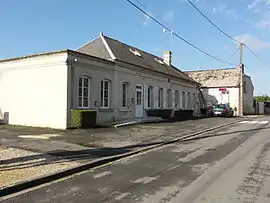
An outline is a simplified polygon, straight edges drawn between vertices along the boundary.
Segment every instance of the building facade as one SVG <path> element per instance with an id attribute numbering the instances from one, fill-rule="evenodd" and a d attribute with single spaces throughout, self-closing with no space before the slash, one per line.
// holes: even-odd
<path id="1" fill-rule="evenodd" d="M 243 66 L 239 65 L 238 67 L 230 69 L 200 70 L 202 71 L 191 71 L 185 72 L 192 78 L 200 83 L 203 94 L 209 106 L 220 103 L 229 104 L 234 110 L 236 108 L 235 115 L 240 115 L 239 109 L 243 108 L 243 114 L 249 114 L 254 113 L 253 101 L 254 95 L 254 88 L 252 82 L 251 77 L 243 73 Z M 242 85 L 240 85 L 241 83 L 242 80 Z M 241 95 L 241 91 L 243 92 Z"/>
<path id="2" fill-rule="evenodd" d="M 97 110 L 97 122 L 102 123 L 136 117 L 144 117 L 148 109 L 170 108 L 173 109 L 189 109 L 198 110 L 197 102 L 198 100 L 197 92 L 198 88 L 198 83 L 176 68 L 171 63 L 171 52 L 164 52 L 164 57 L 158 57 L 113 39 L 107 37 L 101 34 L 98 38 L 84 45 L 75 51 L 67 50 L 46 53 L 16 58 L 7 59 L 0 61 L 0 120 L 5 123 L 21 125 L 47 127 L 64 129 L 70 127 L 71 123 L 71 109 L 93 109 Z"/>

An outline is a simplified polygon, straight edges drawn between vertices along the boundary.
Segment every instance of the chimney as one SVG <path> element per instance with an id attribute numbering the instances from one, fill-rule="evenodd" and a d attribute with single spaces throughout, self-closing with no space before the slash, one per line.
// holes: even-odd
<path id="1" fill-rule="evenodd" d="M 171 66 L 172 58 L 172 52 L 170 51 L 164 51 L 163 54 L 163 59 L 165 63 L 169 66 Z"/>

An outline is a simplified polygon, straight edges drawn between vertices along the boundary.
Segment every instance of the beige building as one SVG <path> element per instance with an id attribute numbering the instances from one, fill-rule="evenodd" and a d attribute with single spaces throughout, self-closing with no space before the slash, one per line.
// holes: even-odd
<path id="1" fill-rule="evenodd" d="M 158 57 L 123 43 L 100 34 L 98 38 L 80 47 L 77 51 L 67 50 L 52 52 L 2 60 L 0 62 L 0 120 L 4 123 L 32 126 L 48 127 L 65 129 L 70 127 L 71 117 L 71 109 L 95 109 L 98 111 L 97 122 L 101 123 L 130 118 L 146 116 L 146 110 L 151 109 L 165 108 L 180 109 L 189 109 L 198 110 L 197 103 L 197 91 L 198 83 L 172 65 L 171 62 L 171 51 L 164 52 L 164 58 Z"/>
<path id="2" fill-rule="evenodd" d="M 190 71 L 186 72 L 189 76 L 201 84 L 201 88 L 204 96 L 207 101 L 208 105 L 212 105 L 218 103 L 229 104 L 233 108 L 237 107 L 236 115 L 238 115 L 241 103 L 241 89 L 243 89 L 243 104 L 242 106 L 244 114 L 249 114 L 254 112 L 253 103 L 254 93 L 254 88 L 252 82 L 251 77 L 245 74 L 241 74 L 243 70 L 241 65 L 237 66 L 239 67 L 228 69 L 202 70 L 198 71 Z M 242 75 L 242 88 L 240 88 L 241 75 Z"/>

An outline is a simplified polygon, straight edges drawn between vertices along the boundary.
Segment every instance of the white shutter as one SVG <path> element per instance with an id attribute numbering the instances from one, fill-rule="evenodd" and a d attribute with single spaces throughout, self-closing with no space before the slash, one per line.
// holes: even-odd
<path id="1" fill-rule="evenodd" d="M 158 107 L 158 94 L 159 88 L 158 87 L 154 87 L 153 91 L 154 97 L 153 95 L 154 102 L 153 100 L 154 104 L 154 109 L 157 109 Z"/>
<path id="2" fill-rule="evenodd" d="M 175 109 L 175 90 L 172 90 L 171 92 L 171 96 L 172 102 L 171 100 L 172 109 Z"/>
<path id="3" fill-rule="evenodd" d="M 143 100 L 144 104 L 144 109 L 148 109 L 148 86 L 146 85 L 144 85 L 144 102 Z"/>
<path id="4" fill-rule="evenodd" d="M 163 88 L 163 108 L 166 109 L 167 107 L 167 89 L 165 88 Z"/>

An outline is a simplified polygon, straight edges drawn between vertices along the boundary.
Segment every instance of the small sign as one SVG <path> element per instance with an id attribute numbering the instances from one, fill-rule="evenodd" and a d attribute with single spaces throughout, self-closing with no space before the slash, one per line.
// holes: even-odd
<path id="1" fill-rule="evenodd" d="M 225 92 L 226 90 L 226 88 L 219 88 L 219 91 L 221 91 Z"/>

